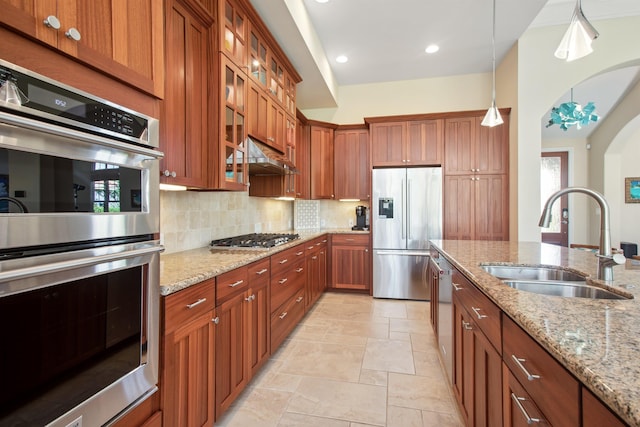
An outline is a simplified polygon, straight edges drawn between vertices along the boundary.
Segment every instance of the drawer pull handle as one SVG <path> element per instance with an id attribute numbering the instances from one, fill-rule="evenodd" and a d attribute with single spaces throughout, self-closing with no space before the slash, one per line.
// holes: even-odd
<path id="1" fill-rule="evenodd" d="M 218 325 L 220 321 L 219 317 L 216 317 L 212 319 L 212 322 L 217 325 L 217 323 Z"/>
<path id="2" fill-rule="evenodd" d="M 517 357 L 516 355 L 512 355 L 512 359 L 516 364 L 524 373 L 529 381 L 532 381 L 536 379 L 540 379 L 540 375 L 530 374 L 527 370 L 522 363 L 526 361 L 526 359 L 522 359 Z"/>
<path id="3" fill-rule="evenodd" d="M 287 260 L 289 259 L 286 259 L 282 260 L 278 263 L 280 264 L 284 264 L 289 261 Z"/>
<path id="4" fill-rule="evenodd" d="M 285 278 L 278 281 L 279 284 L 283 284 L 287 282 L 288 280 L 288 278 Z"/>
<path id="5" fill-rule="evenodd" d="M 258 275 L 261 275 L 267 272 L 269 270 L 267 269 L 263 269 L 255 273 Z"/>
<path id="6" fill-rule="evenodd" d="M 253 294 L 245 298 L 245 301 L 250 302 L 254 300 L 255 300 L 255 294 Z"/>
<path id="7" fill-rule="evenodd" d="M 307 247 L 308 250 L 310 250 L 314 248 L 314 246 L 311 246 Z"/>
<path id="8" fill-rule="evenodd" d="M 356 239 L 350 238 L 346 238 L 345 241 L 353 241 Z"/>
<path id="9" fill-rule="evenodd" d="M 301 273 L 304 269 L 303 268 L 299 268 L 295 270 L 297 273 Z"/>
<path id="10" fill-rule="evenodd" d="M 465 330 L 473 330 L 473 327 L 472 327 L 470 322 L 468 322 L 462 321 L 462 325 Z"/>
<path id="11" fill-rule="evenodd" d="M 288 314 L 287 312 L 283 312 L 279 317 L 280 319 L 284 319 L 287 315 Z"/>
<path id="12" fill-rule="evenodd" d="M 328 240 L 324 239 L 323 238 L 322 243 L 326 243 L 327 241 Z"/>
<path id="13" fill-rule="evenodd" d="M 298 252 L 297 251 L 295 255 L 297 256 L 299 256 L 303 255 L 304 252 L 302 251 Z"/>
<path id="14" fill-rule="evenodd" d="M 477 318 L 480 319 L 487 318 L 488 316 L 480 313 L 481 308 L 472 307 L 472 311 L 476 314 Z"/>
<path id="15" fill-rule="evenodd" d="M 317 256 L 313 256 L 312 259 L 315 260 L 317 259 Z"/>
<path id="16" fill-rule="evenodd" d="M 303 296 L 301 296 L 296 299 L 296 303 L 300 303 L 303 299 Z"/>
<path id="17" fill-rule="evenodd" d="M 458 284 L 454 283 L 452 283 L 452 285 L 455 291 L 459 291 L 464 289 L 464 287 Z"/>
<path id="18" fill-rule="evenodd" d="M 229 287 L 233 287 L 232 288 L 237 286 L 243 283 L 244 281 L 242 280 L 240 280 L 236 282 L 229 285 Z"/>
<path id="19" fill-rule="evenodd" d="M 523 415 L 525 417 L 527 424 L 539 423 L 543 420 L 536 418 L 532 418 L 527 412 L 523 406 L 522 407 L 521 401 L 526 401 L 527 399 L 523 397 L 519 397 L 517 396 L 513 393 L 511 393 L 511 397 L 512 399 Z"/>
<path id="20" fill-rule="evenodd" d="M 186 307 L 190 309 L 191 309 L 203 303 L 207 300 L 206 298 L 202 298 L 191 304 L 187 304 Z"/>

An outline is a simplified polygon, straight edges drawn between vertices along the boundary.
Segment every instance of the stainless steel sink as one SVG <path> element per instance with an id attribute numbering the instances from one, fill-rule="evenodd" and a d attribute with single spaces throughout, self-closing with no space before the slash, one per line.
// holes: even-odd
<path id="1" fill-rule="evenodd" d="M 586 277 L 578 273 L 566 270 L 560 267 L 519 266 L 511 265 L 499 265 L 493 264 L 491 265 L 482 265 L 481 268 L 490 274 L 500 279 L 507 280 L 521 280 L 536 281 L 540 280 L 570 282 L 575 281 L 584 282 Z"/>
<path id="2" fill-rule="evenodd" d="M 585 282 L 542 281 L 520 280 L 503 280 L 503 283 L 515 289 L 535 293 L 554 296 L 569 297 L 600 299 L 632 299 L 625 296 L 609 291 L 605 289 L 589 285 Z"/>

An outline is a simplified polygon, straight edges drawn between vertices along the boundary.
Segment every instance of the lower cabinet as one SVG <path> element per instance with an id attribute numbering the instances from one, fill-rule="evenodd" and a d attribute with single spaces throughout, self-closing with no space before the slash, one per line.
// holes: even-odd
<path id="1" fill-rule="evenodd" d="M 326 236 L 316 239 L 305 245 L 306 247 L 306 261 L 307 277 L 305 285 L 305 311 L 312 307 L 325 290 L 326 286 L 326 280 L 328 240 Z"/>
<path id="2" fill-rule="evenodd" d="M 343 290 L 356 290 L 369 292 L 371 288 L 371 254 L 369 248 L 369 234 L 334 234 L 331 239 L 331 288 Z"/>
<path id="3" fill-rule="evenodd" d="M 623 427 L 627 425 L 623 422 L 614 414 L 588 390 L 582 386 L 582 405 L 583 411 L 582 415 L 583 421 L 583 427 L 600 427 L 604 426 L 611 427 Z"/>
<path id="4" fill-rule="evenodd" d="M 268 359 L 271 353 L 270 338 L 271 331 L 270 324 L 270 318 L 271 314 L 270 305 L 270 261 L 268 258 L 249 265 L 248 270 L 249 290 L 248 294 L 249 302 L 248 318 L 249 334 L 249 371 L 251 379 L 259 369 Z"/>
<path id="5" fill-rule="evenodd" d="M 430 311 L 430 322 L 436 338 L 438 335 L 438 311 L 439 291 L 440 269 L 434 258 L 438 252 L 432 251 L 429 262 L 427 272 L 427 278 L 431 296 Z"/>
<path id="6" fill-rule="evenodd" d="M 215 336 L 216 331 L 215 324 L 218 320 L 215 314 L 215 281 L 212 279 L 163 298 L 164 313 L 163 330 L 163 355 L 160 382 L 161 386 L 162 424 L 166 426 L 186 427 L 197 426 L 211 426 L 214 420 Z"/>

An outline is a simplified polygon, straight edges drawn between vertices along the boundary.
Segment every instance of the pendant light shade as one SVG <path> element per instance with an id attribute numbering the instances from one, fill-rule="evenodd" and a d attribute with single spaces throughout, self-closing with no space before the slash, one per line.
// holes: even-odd
<path id="1" fill-rule="evenodd" d="M 581 58 L 593 52 L 591 44 L 599 35 L 597 31 L 590 23 L 583 14 L 581 6 L 581 0 L 577 0 L 576 4 L 569 27 L 565 33 L 555 53 L 557 58 L 566 60 L 568 62 Z"/>
<path id="2" fill-rule="evenodd" d="M 492 34 L 492 103 L 485 116 L 481 123 L 482 126 L 494 127 L 503 123 L 503 120 L 497 107 L 496 108 L 496 103 L 495 64 L 495 22 L 496 0 L 493 0 Z"/>

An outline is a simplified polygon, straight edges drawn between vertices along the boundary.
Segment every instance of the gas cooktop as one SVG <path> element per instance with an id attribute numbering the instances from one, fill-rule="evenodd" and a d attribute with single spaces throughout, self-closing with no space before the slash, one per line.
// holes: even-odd
<path id="1" fill-rule="evenodd" d="M 298 234 L 278 233 L 253 233 L 243 235 L 214 240 L 210 243 L 210 248 L 217 249 L 267 249 L 281 245 L 300 238 Z"/>

